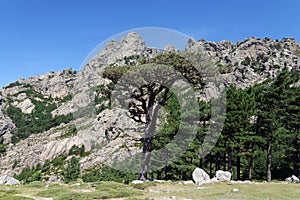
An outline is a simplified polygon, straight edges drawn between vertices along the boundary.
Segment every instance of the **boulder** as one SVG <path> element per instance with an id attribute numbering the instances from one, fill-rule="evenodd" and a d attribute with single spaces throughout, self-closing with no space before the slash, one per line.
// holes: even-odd
<path id="1" fill-rule="evenodd" d="M 199 184 L 210 181 L 210 177 L 209 176 L 204 170 L 200 168 L 196 168 L 193 172 L 192 175 L 193 179 L 196 184 Z"/>
<path id="2" fill-rule="evenodd" d="M 140 180 L 134 180 L 130 183 L 135 184 L 143 184 L 144 182 Z"/>
<path id="3" fill-rule="evenodd" d="M 298 183 L 300 181 L 298 177 L 294 175 L 291 176 L 293 177 L 291 177 L 293 182 L 296 183 Z"/>
<path id="4" fill-rule="evenodd" d="M 216 178 L 220 181 L 230 181 L 231 179 L 231 173 L 227 171 L 219 170 L 217 171 L 216 172 Z"/>
<path id="5" fill-rule="evenodd" d="M 59 182 L 59 178 L 55 175 L 52 175 L 48 178 L 50 179 L 46 182 L 50 183 Z"/>
<path id="6" fill-rule="evenodd" d="M 5 176 L 1 176 L 0 179 L 0 185 L 5 185 L 3 184 L 8 185 L 20 185 L 20 182 L 16 179 L 7 175 L 3 175 Z"/>
<path id="7" fill-rule="evenodd" d="M 292 183 L 293 181 L 291 177 L 289 177 L 284 180 L 287 182 Z"/>
<path id="8" fill-rule="evenodd" d="M 295 183 L 299 183 L 300 181 L 298 177 L 294 175 L 292 175 L 292 176 L 285 179 L 286 182 Z"/>
<path id="9" fill-rule="evenodd" d="M 186 185 L 190 184 L 194 184 L 195 183 L 191 180 L 187 181 L 184 181 L 183 184 Z"/>

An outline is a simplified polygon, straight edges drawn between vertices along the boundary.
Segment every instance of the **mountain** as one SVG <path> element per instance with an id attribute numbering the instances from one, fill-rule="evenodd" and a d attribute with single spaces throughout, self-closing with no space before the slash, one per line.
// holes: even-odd
<path id="1" fill-rule="evenodd" d="M 28 79 L 20 79 L 2 88 L 0 98 L 0 156 L 0 175 L 12 175 L 20 173 L 26 167 L 35 167 L 39 162 L 41 165 L 59 158 L 63 160 L 61 164 L 52 164 L 49 169 L 45 169 L 44 177 L 50 177 L 54 175 L 60 177 L 67 162 L 73 154 L 79 157 L 81 170 L 86 171 L 107 164 L 113 163 L 114 159 L 124 159 L 140 151 L 141 147 L 140 141 L 141 135 L 139 129 L 141 125 L 128 116 L 125 110 L 110 106 L 109 96 L 102 92 L 108 89 L 111 81 L 102 77 L 101 73 L 104 68 L 110 66 L 134 65 L 139 64 L 140 59 L 151 59 L 160 54 L 161 50 L 151 47 L 147 47 L 145 42 L 138 34 L 130 32 L 119 42 L 113 40 L 109 42 L 103 50 L 89 61 L 82 70 L 78 72 L 68 69 L 56 72 L 50 72 L 44 75 L 32 77 Z M 273 40 L 269 38 L 260 39 L 253 37 L 234 44 L 229 41 L 211 42 L 203 40 L 197 41 L 191 37 L 186 46 L 185 53 L 200 53 L 206 56 L 219 72 L 221 79 L 221 88 L 225 88 L 232 84 L 243 89 L 276 77 L 285 67 L 290 71 L 300 71 L 300 44 L 292 38 L 285 38 L 281 40 Z M 205 82 L 201 95 L 202 100 L 208 101 L 218 95 L 218 88 L 215 82 L 204 77 Z M 80 155 L 70 153 L 70 149 L 79 149 L 83 147 L 85 152 Z M 163 52 L 176 52 L 175 47 L 167 46 Z M 87 114 L 82 117 L 87 105 L 90 109 L 91 115 Z"/>

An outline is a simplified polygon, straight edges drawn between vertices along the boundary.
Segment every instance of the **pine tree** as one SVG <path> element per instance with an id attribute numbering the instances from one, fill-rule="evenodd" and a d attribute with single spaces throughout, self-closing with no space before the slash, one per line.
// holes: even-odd
<path id="1" fill-rule="evenodd" d="M 67 167 L 66 168 L 63 173 L 64 181 L 67 183 L 73 181 L 74 181 L 79 177 L 80 173 L 80 166 L 79 159 L 74 156 L 73 156 L 69 162 Z"/>
<path id="2" fill-rule="evenodd" d="M 117 91 L 127 91 L 129 97 L 122 98 L 122 94 L 118 94 L 119 103 L 123 105 L 129 103 L 129 111 L 131 115 L 131 118 L 137 122 L 145 124 L 144 136 L 142 139 L 143 146 L 142 151 L 141 165 L 139 173 L 139 180 L 147 180 L 147 173 L 151 159 L 151 153 L 153 150 L 153 140 L 156 132 L 157 118 L 160 108 L 166 105 L 168 101 L 172 96 L 170 89 L 176 81 L 180 80 L 194 86 L 194 88 L 202 88 L 202 78 L 200 73 L 185 59 L 175 53 L 162 53 L 155 58 L 148 60 L 144 60 L 144 65 L 117 67 L 108 67 L 104 69 L 102 76 L 111 80 L 115 83 L 117 83 Z M 188 95 L 187 100 L 191 98 Z M 185 80 L 182 79 L 184 76 Z"/>

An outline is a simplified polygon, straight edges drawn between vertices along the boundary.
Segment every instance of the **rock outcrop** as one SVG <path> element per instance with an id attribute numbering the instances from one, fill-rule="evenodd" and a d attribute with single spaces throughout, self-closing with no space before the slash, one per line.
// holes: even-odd
<path id="1" fill-rule="evenodd" d="M 185 50 L 188 52 L 201 52 L 208 56 L 211 59 L 212 63 L 216 63 L 223 78 L 223 81 L 225 85 L 233 84 L 240 88 L 245 88 L 256 83 L 260 83 L 269 78 L 274 78 L 282 68 L 286 67 L 290 69 L 300 69 L 300 59 L 299 55 L 300 49 L 300 45 L 294 39 L 286 38 L 281 41 L 277 40 L 272 40 L 269 38 L 261 39 L 253 37 L 245 40 L 245 41 L 234 44 L 230 41 L 210 42 L 204 40 L 200 40 L 197 42 L 193 39 L 189 40 Z"/>
<path id="2" fill-rule="evenodd" d="M 3 175 L 5 176 L 0 176 L 0 185 L 20 185 L 20 182 L 16 179 L 7 175 Z"/>
<path id="3" fill-rule="evenodd" d="M 91 64 L 96 63 L 108 64 L 112 64 L 116 62 L 118 59 L 122 59 L 127 56 L 137 55 L 141 55 L 146 49 L 146 45 L 144 40 L 136 33 L 133 32 L 129 32 L 124 38 L 122 38 L 120 42 L 114 41 L 116 40 L 112 40 L 106 45 L 105 49 L 93 58 Z"/>
<path id="4" fill-rule="evenodd" d="M 4 101 L 2 97 L 1 95 L 0 98 L 0 137 L 4 138 L 2 142 L 5 144 L 9 144 L 11 141 L 12 134 L 10 133 L 16 128 L 15 126 L 12 122 L 10 118 L 6 115 L 4 114 L 5 110 Z"/>

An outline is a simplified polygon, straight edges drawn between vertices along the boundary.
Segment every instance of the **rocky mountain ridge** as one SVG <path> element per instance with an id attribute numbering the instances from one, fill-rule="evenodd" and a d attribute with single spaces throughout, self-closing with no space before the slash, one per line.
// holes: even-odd
<path id="1" fill-rule="evenodd" d="M 125 158 L 131 154 L 138 151 L 140 147 L 138 141 L 139 136 L 136 130 L 140 126 L 126 115 L 124 110 L 115 108 L 109 109 L 104 109 L 107 104 L 107 99 L 97 96 L 97 98 L 104 99 L 95 104 L 96 109 L 102 110 L 92 117 L 84 120 L 74 117 L 67 121 L 63 121 L 59 118 L 75 113 L 78 108 L 72 103 L 72 97 L 85 102 L 85 99 L 80 91 L 88 91 L 93 88 L 93 95 L 97 94 L 97 87 L 109 85 L 110 81 L 103 79 L 100 75 L 102 69 L 107 66 L 116 66 L 137 63 L 139 58 L 153 58 L 160 52 L 158 49 L 147 47 L 145 42 L 137 33 L 128 33 L 120 42 L 112 41 L 98 54 L 78 72 L 68 69 L 57 72 L 50 72 L 44 75 L 32 77 L 28 79 L 21 79 L 4 87 L 1 91 L 0 102 L 0 131 L 2 150 L 0 156 L 0 175 L 5 174 L 12 175 L 19 172 L 26 166 L 32 167 L 36 164 L 45 162 L 67 153 L 73 145 L 79 146 L 84 145 L 88 155 L 80 158 L 81 168 L 85 170 L 112 162 L 115 157 Z M 221 75 L 225 87 L 231 84 L 241 88 L 245 88 L 256 83 L 260 83 L 269 78 L 274 78 L 285 66 L 290 70 L 300 70 L 300 44 L 291 38 L 285 38 L 281 40 L 261 39 L 252 37 L 233 45 L 231 41 L 210 42 L 202 40 L 197 41 L 191 38 L 186 45 L 185 52 L 199 52 L 208 56 L 217 68 Z M 36 134 L 32 134 L 16 143 L 12 143 L 14 131 L 19 129 L 20 124 L 32 122 L 35 127 L 40 123 L 34 121 L 44 121 L 48 123 L 47 118 L 51 118 L 53 125 Z M 215 83 L 207 82 L 203 90 L 205 99 L 210 99 L 216 95 Z M 20 114 L 24 120 L 14 124 L 15 119 L 10 119 L 9 114 L 11 109 Z M 169 45 L 164 51 L 178 51 Z"/>

